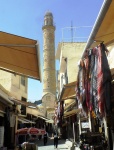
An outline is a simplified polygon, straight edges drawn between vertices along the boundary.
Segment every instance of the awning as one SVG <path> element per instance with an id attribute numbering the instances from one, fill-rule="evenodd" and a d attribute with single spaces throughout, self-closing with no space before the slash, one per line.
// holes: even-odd
<path id="1" fill-rule="evenodd" d="M 105 45 L 108 45 L 114 42 L 114 0 L 104 0 L 104 2 L 99 13 L 93 28 L 90 35 L 86 46 L 84 50 L 84 51 L 89 48 L 92 48 L 98 45 L 99 43 L 104 42 Z M 94 42 L 95 41 L 97 42 Z M 83 58 L 83 55 L 82 56 Z"/>
<path id="2" fill-rule="evenodd" d="M 32 115 L 36 117 L 38 117 L 38 115 L 42 115 L 42 114 L 38 109 L 32 108 L 27 107 L 26 109 L 26 113 Z"/>
<path id="3" fill-rule="evenodd" d="M 75 86 L 76 88 L 76 81 L 65 85 L 64 86 L 61 93 L 59 100 L 62 101 L 68 99 L 75 99 L 76 97 Z"/>
<path id="4" fill-rule="evenodd" d="M 49 120 L 47 120 L 46 123 L 50 123 L 53 124 L 55 122 L 51 119 Z"/>
<path id="5" fill-rule="evenodd" d="M 41 116 L 38 115 L 38 118 L 40 118 L 46 121 L 50 120 L 49 119 L 45 117 Z"/>
<path id="6" fill-rule="evenodd" d="M 73 107 L 76 103 L 75 99 L 74 101 L 65 107 L 64 106 L 64 111 L 66 111 L 71 107 Z"/>
<path id="7" fill-rule="evenodd" d="M 18 117 L 18 121 L 22 122 L 23 123 L 28 123 L 35 124 L 35 122 L 29 120 L 21 117 Z"/>
<path id="8" fill-rule="evenodd" d="M 31 106 L 35 107 L 38 106 L 33 103 L 27 102 L 20 100 L 12 98 L 9 99 L 11 100 L 18 105 L 23 105 L 27 107 Z"/>
<path id="9" fill-rule="evenodd" d="M 0 83 L 0 101 L 6 105 L 13 105 L 15 103 L 13 102 L 9 99 L 9 93 Z"/>
<path id="10" fill-rule="evenodd" d="M 7 33 L 3 32 L 0 32 L 0 69 L 13 73 L 26 76 L 32 78 L 39 80 L 41 80 L 40 73 L 40 66 L 39 45 L 36 40 L 34 40 L 22 37 Z"/>
<path id="11" fill-rule="evenodd" d="M 5 112 L 1 110 L 0 111 L 0 116 L 3 117 L 4 117 Z"/>
<path id="12" fill-rule="evenodd" d="M 64 118 L 66 118 L 76 114 L 80 112 L 82 110 L 78 109 L 74 109 L 70 111 L 64 113 Z"/>

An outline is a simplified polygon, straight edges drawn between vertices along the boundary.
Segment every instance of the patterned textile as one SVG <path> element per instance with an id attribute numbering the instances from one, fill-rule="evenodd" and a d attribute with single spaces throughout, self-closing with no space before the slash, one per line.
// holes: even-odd
<path id="1" fill-rule="evenodd" d="M 98 111 L 98 105 L 97 101 L 98 103 L 97 96 L 97 66 L 98 62 L 97 59 L 98 61 L 97 52 L 97 47 L 95 47 L 92 51 L 92 53 L 94 58 L 94 62 L 92 63 L 94 63 L 92 72 L 91 77 L 91 89 L 92 93 L 91 94 L 93 95 L 91 95 L 93 107 L 92 108 L 93 112 L 94 110 L 96 115 Z"/>
<path id="2" fill-rule="evenodd" d="M 85 90 L 86 100 L 86 104 L 89 109 L 90 107 L 90 82 L 89 75 L 90 67 L 89 63 L 90 65 L 90 61 L 89 57 L 86 57 L 84 61 L 85 65 Z"/>
<path id="3" fill-rule="evenodd" d="M 80 104 L 81 103 L 83 110 L 83 111 L 86 116 L 87 112 L 86 101 L 85 86 L 85 77 L 84 79 L 85 75 L 85 65 L 83 60 L 80 61 L 78 76 L 77 77 L 77 82 L 75 92 L 76 90 L 76 95 L 78 102 L 79 100 L 79 106 Z"/>
<path id="4" fill-rule="evenodd" d="M 106 49 L 104 45 L 105 44 L 100 44 L 100 45 L 94 48 L 87 51 L 84 59 L 80 61 L 79 72 L 78 71 L 76 90 L 76 95 L 78 102 L 79 105 L 82 104 L 82 112 L 85 112 L 87 115 L 88 110 L 91 111 L 94 116 L 98 117 L 98 118 L 103 116 L 106 109 L 107 114 L 110 113 L 111 109 L 110 103 L 111 99 L 110 97 L 111 79 L 111 73 L 109 68 L 108 61 L 106 55 Z"/>
<path id="5" fill-rule="evenodd" d="M 98 46 L 98 52 L 97 50 L 98 54 L 97 52 L 98 56 L 97 73 L 97 90 L 98 94 L 97 92 L 97 98 L 99 110 L 99 111 L 102 115 L 104 112 L 104 101 L 103 103 L 104 99 L 104 93 L 103 82 L 103 78 L 102 63 L 102 54 L 101 50 L 102 52 L 101 46 Z"/>
<path id="6" fill-rule="evenodd" d="M 111 97 L 111 79 L 112 81 L 111 73 L 108 62 L 106 54 L 107 49 L 106 48 L 104 44 L 102 44 L 102 52 L 101 50 L 102 54 L 102 63 L 103 77 L 103 81 L 104 95 L 105 109 L 107 114 L 109 114 L 111 111 L 111 103 L 110 105 Z"/>
<path id="7" fill-rule="evenodd" d="M 96 80 L 92 77 L 94 77 L 94 73 L 93 69 L 94 71 L 95 59 L 95 54 L 94 56 L 93 52 L 91 48 L 90 53 L 91 53 L 90 58 L 90 111 L 92 111 L 93 107 L 93 97 L 94 99 L 93 94 L 93 82 L 96 82 L 93 80 Z"/>

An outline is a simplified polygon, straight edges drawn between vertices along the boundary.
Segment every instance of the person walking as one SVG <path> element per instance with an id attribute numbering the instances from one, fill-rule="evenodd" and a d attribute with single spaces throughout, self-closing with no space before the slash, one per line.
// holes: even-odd
<path id="1" fill-rule="evenodd" d="M 48 134 L 47 131 L 44 135 L 44 145 L 48 144 L 47 143 Z"/>
<path id="2" fill-rule="evenodd" d="M 58 136 L 57 132 L 54 132 L 54 148 L 57 148 L 58 146 Z"/>

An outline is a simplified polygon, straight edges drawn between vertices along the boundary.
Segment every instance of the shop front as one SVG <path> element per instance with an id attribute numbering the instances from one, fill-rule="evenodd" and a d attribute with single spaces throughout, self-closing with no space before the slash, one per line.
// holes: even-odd
<path id="1" fill-rule="evenodd" d="M 79 119 L 80 127 L 80 134 L 82 133 L 81 122 L 82 124 L 81 119 L 85 118 L 85 122 L 88 122 L 88 126 L 89 132 L 94 133 L 103 133 L 103 135 L 108 145 L 108 149 L 113 150 L 114 146 L 112 141 L 114 141 L 113 136 L 114 127 L 113 126 L 113 93 L 113 67 L 114 69 L 113 56 L 114 56 L 112 51 L 114 47 L 114 18 L 113 20 L 114 14 L 113 8 L 114 6 L 114 1 L 112 0 L 108 0 L 110 1 L 104 1 L 100 11 L 94 25 L 88 40 L 81 58 L 80 57 L 80 62 L 78 75 L 77 80 L 76 96 L 78 101 L 78 106 L 83 109 L 82 110 L 82 116 L 80 116 L 80 121 Z"/>
<path id="2" fill-rule="evenodd" d="M 62 135 L 64 139 L 68 139 L 72 141 L 72 142 L 77 141 L 75 140 L 79 137 L 78 130 L 78 116 L 77 118 L 79 111 L 80 113 L 80 109 L 77 109 L 76 95 L 75 91 L 76 81 L 65 85 L 64 85 L 59 98 L 58 107 L 58 128 L 60 128 L 61 135 Z"/>
<path id="3" fill-rule="evenodd" d="M 1 31 L 0 34 L 0 69 L 14 74 L 21 75 L 31 78 L 36 79 L 41 81 L 40 70 L 39 48 L 39 45 L 36 40 L 34 40 L 11 34 L 4 32 Z M 3 133 L 4 139 L 4 141 L 2 145 L 0 145 L 0 147 L 4 146 L 8 148 L 14 147 L 16 139 L 15 138 L 15 133 L 17 129 L 17 124 L 15 120 L 17 120 L 17 117 L 14 116 L 16 116 L 18 111 L 15 106 L 13 101 L 10 100 L 8 95 L 3 96 L 3 92 L 1 90 L 0 93 L 0 102 L 0 108 L 3 108 L 5 109 L 3 110 L 0 109 L 0 119 L 1 127 L 4 128 L 4 135 Z M 2 107 L 2 102 L 5 107 L 6 108 Z M 0 134 L 1 136 L 2 134 L 2 133 Z M 0 138 L 1 139 L 3 139 L 3 138 Z"/>

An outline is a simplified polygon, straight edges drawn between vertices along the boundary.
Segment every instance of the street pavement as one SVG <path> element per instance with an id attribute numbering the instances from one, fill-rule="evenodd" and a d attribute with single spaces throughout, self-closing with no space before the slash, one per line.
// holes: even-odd
<path id="1" fill-rule="evenodd" d="M 58 149 L 54 148 L 54 143 L 53 145 L 54 141 L 53 138 L 48 138 L 48 140 L 46 146 L 44 146 L 43 139 L 42 139 L 37 142 L 38 148 L 38 150 L 68 150 L 68 148 L 66 144 L 65 145 L 65 140 L 62 139 L 58 140 Z"/>

